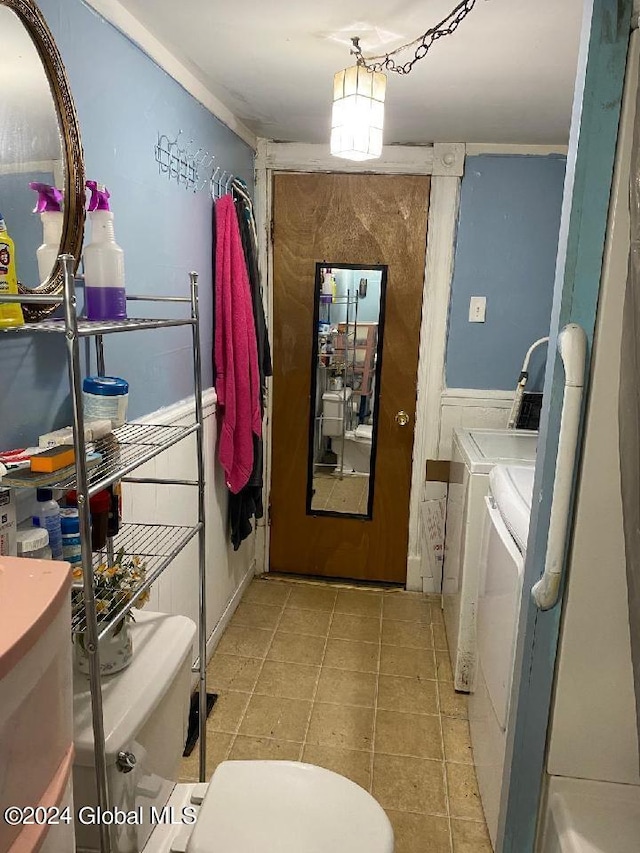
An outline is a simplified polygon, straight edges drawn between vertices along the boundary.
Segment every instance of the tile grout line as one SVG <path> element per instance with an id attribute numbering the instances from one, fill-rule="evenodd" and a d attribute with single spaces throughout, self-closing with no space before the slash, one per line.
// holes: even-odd
<path id="1" fill-rule="evenodd" d="M 324 507 L 321 509 L 325 511 L 329 510 L 329 506 L 331 499 L 332 496 L 335 489 L 336 481 L 334 480 L 328 494 L 326 498 Z"/>
<path id="2" fill-rule="evenodd" d="M 317 695 L 328 644 L 331 627 L 336 610 L 338 593 L 337 590 L 331 612 L 321 658 L 317 677 L 311 699 L 311 706 L 307 723 L 303 737 L 299 760 L 302 761 L 307 742 L 307 738 L 310 727 Z"/>
<path id="3" fill-rule="evenodd" d="M 450 849 L 453 853 L 453 838 L 451 818 L 451 814 L 447 768 L 447 760 L 444 737 L 444 731 L 440 689 L 440 681 L 438 678 L 438 658 L 435 646 L 435 639 L 433 627 L 433 612 L 430 605 L 431 622 L 430 627 L 433 646 L 433 658 L 436 676 L 436 687 L 440 726 L 443 761 L 442 767 L 445 799 L 446 815 L 449 833 L 449 845 Z"/>
<path id="4" fill-rule="evenodd" d="M 372 737 L 372 744 L 370 766 L 370 783 L 369 790 L 371 794 L 373 790 L 374 775 L 375 753 L 376 731 L 378 704 L 379 688 L 381 661 L 382 637 L 384 610 L 384 593 L 381 597 L 379 624 L 378 651 L 377 666 L 375 683 L 373 724 Z"/>
<path id="5" fill-rule="evenodd" d="M 240 716 L 234 733 L 232 733 L 232 737 L 227 754 L 227 758 L 230 755 L 239 734 L 240 728 L 245 717 L 248 708 L 254 695 L 260 695 L 255 693 L 255 689 L 267 659 L 267 656 L 275 638 L 278 628 L 283 617 L 286 606 L 291 594 L 291 588 L 288 588 L 286 596 L 282 604 L 280 613 L 273 629 L 272 635 L 260 664 L 255 682 L 252 689 L 249 694 L 249 699 L 245 708 Z"/>

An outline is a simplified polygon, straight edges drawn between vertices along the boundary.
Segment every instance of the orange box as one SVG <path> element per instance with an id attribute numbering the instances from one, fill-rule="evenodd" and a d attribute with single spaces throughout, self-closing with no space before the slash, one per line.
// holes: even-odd
<path id="1" fill-rule="evenodd" d="M 58 470 L 69 466 L 75 464 L 75 454 L 73 446 L 67 445 L 58 446 L 50 448 L 40 453 L 30 457 L 30 471 L 40 473 L 52 473 Z"/>

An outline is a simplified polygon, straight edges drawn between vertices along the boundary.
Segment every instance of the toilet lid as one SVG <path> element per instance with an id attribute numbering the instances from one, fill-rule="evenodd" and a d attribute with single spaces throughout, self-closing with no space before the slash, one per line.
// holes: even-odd
<path id="1" fill-rule="evenodd" d="M 355 433 L 357 438 L 370 442 L 372 439 L 372 425 L 366 424 L 360 424 L 356 429 Z"/>
<path id="2" fill-rule="evenodd" d="M 266 761 L 226 761 L 221 763 L 213 774 L 188 846 L 188 853 L 310 853 L 393 853 L 393 832 L 389 821 L 382 808 L 371 795 L 350 780 L 328 770 L 300 762 Z"/>

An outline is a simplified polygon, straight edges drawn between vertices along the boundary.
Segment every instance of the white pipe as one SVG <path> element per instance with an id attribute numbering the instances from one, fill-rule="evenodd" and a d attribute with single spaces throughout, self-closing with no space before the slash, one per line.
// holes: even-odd
<path id="1" fill-rule="evenodd" d="M 543 344 L 548 343 L 550 337 L 546 336 L 541 338 L 537 340 L 531 345 L 526 354 L 525 359 L 523 363 L 522 372 L 527 372 L 529 364 L 530 358 L 535 349 Z"/>
<path id="2" fill-rule="evenodd" d="M 525 386 L 528 380 L 528 369 L 530 358 L 535 349 L 543 344 L 548 342 L 549 337 L 544 337 L 535 341 L 529 348 L 525 356 L 516 388 L 513 403 L 510 411 L 507 428 L 513 430 L 516 426 L 519 415 Z"/>
<path id="3" fill-rule="evenodd" d="M 565 372 L 564 394 L 554 480 L 544 573 L 532 589 L 532 596 L 539 609 L 548 610 L 557 603 L 563 569 L 566 540 L 569 523 L 569 512 L 573 483 L 583 396 L 587 341 L 585 331 L 577 324 L 568 324 L 558 336 L 558 348 Z"/>

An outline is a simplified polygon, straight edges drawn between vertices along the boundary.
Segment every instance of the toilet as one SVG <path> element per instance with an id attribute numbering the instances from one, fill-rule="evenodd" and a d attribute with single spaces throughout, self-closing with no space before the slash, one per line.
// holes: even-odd
<path id="1" fill-rule="evenodd" d="M 189 618 L 140 611 L 131 627 L 135 655 L 130 666 L 119 674 L 103 678 L 103 711 L 111 807 L 128 812 L 139 809 L 141 823 L 114 826 L 114 853 L 256 853 L 261 850 L 288 853 L 394 853 L 392 826 L 382 808 L 369 793 L 344 777 L 319 767 L 291 761 L 224 761 L 216 769 L 208 784 L 176 784 L 187 730 L 191 683 L 191 658 L 196 626 Z M 76 672 L 74 682 L 74 732 L 75 754 L 73 773 L 75 810 L 97 806 L 89 685 L 87 677 Z M 98 827 L 76 822 L 77 853 L 100 851 Z"/>
<path id="2" fill-rule="evenodd" d="M 347 387 L 337 390 L 324 392 L 322 396 L 322 434 L 327 437 L 332 438 L 340 438 L 343 433 L 345 415 L 347 415 L 347 421 L 351 397 L 353 393 L 351 387 Z M 335 453 L 337 448 L 333 448 Z"/>

